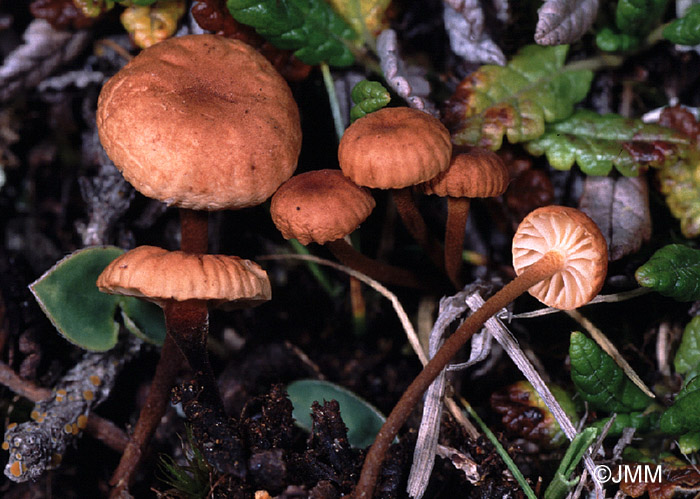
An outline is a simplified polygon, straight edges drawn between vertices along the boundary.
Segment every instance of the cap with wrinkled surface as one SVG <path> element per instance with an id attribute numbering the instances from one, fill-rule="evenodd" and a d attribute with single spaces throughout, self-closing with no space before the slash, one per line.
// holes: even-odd
<path id="1" fill-rule="evenodd" d="M 273 221 L 282 234 L 287 239 L 295 238 L 302 244 L 306 245 L 313 241 L 320 244 L 339 239 L 354 231 L 369 215 L 376 203 L 367 190 L 355 184 L 338 170 L 325 169 L 303 173 L 295 176 L 283 184 L 272 197 L 270 212 Z"/>
<path id="2" fill-rule="evenodd" d="M 338 154 L 339 163 L 343 173 L 357 184 L 371 188 L 390 189 L 397 189 L 418 184 L 434 177 L 449 166 L 452 148 L 449 132 L 439 120 L 424 112 L 411 108 L 397 107 L 380 109 L 357 120 L 346 130 L 340 142 Z"/>
<path id="3" fill-rule="evenodd" d="M 263 203 L 294 172 L 301 146 L 301 130 L 298 109 L 287 84 L 266 59 L 246 43 L 214 35 L 189 35 L 163 41 L 144 50 L 104 85 L 98 101 L 97 124 L 100 139 L 108 155 L 130 183 L 143 194 L 178 207 L 207 210 L 236 209 Z"/>
<path id="4" fill-rule="evenodd" d="M 490 150 L 479 148 L 473 148 L 468 152 L 456 154 L 453 158 L 448 169 L 440 173 L 430 180 L 420 185 L 420 189 L 426 194 L 433 194 L 444 197 L 464 197 L 473 198 L 498 196 L 504 193 L 509 183 L 510 176 L 507 168 L 499 156 Z"/>
<path id="5" fill-rule="evenodd" d="M 140 246 L 121 255 L 109 264 L 98 277 L 97 285 L 100 290 L 106 293 L 140 297 L 161 304 L 166 300 L 184 301 L 189 300 L 206 300 L 217 306 L 226 304 L 230 308 L 254 306 L 269 300 L 271 296 L 271 286 L 266 272 L 254 262 L 233 256 L 204 254 L 204 255 L 168 250 L 151 246 Z"/>
<path id="6" fill-rule="evenodd" d="M 513 265 L 518 275 L 549 251 L 559 252 L 563 257 L 563 268 L 551 277 L 528 289 L 530 294 L 548 306 L 566 310 L 574 309 L 587 303 L 599 293 L 606 277 L 608 260 L 607 245 L 604 237 L 595 223 L 586 215 L 577 209 L 561 206 L 546 206 L 532 211 L 520 224 L 512 241 Z"/>

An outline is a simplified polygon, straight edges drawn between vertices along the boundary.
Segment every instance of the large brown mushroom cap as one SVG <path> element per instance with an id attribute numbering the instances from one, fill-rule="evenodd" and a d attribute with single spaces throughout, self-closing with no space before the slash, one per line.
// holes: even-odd
<path id="1" fill-rule="evenodd" d="M 495 197 L 501 195 L 507 188 L 510 178 L 508 169 L 497 154 L 489 150 L 481 148 L 473 148 L 468 152 L 456 154 L 453 158 L 448 169 L 420 185 L 420 189 L 426 194 L 433 194 L 443 197 L 452 197 L 456 198 L 463 197 L 473 198 L 484 197 Z"/>
<path id="2" fill-rule="evenodd" d="M 301 146 L 301 132 L 298 109 L 287 84 L 267 60 L 247 44 L 215 35 L 189 35 L 164 41 L 144 50 L 104 85 L 98 103 L 97 122 L 100 139 L 107 153 L 128 181 L 145 195 L 179 207 L 206 210 L 237 209 L 262 203 L 294 172 Z"/>
<path id="3" fill-rule="evenodd" d="M 160 304 L 167 300 L 183 301 L 188 300 L 206 300 L 217 306 L 226 304 L 230 308 L 254 306 L 271 299 L 271 286 L 266 272 L 254 262 L 233 256 L 188 253 L 180 251 L 172 251 L 150 246 L 141 246 L 123 254 L 109 264 L 103 271 L 97 281 L 98 288 L 106 293 L 140 297 Z"/>
<path id="4" fill-rule="evenodd" d="M 585 214 L 573 208 L 558 206 L 546 206 L 532 211 L 520 224 L 513 239 L 513 265 L 518 275 L 548 252 L 556 250 L 564 259 L 563 268 L 551 277 L 530 288 L 529 293 L 546 305 L 565 310 L 574 309 L 587 303 L 600 292 L 606 276 L 608 259 L 607 246 L 605 239 L 595 223 Z"/>
<path id="5" fill-rule="evenodd" d="M 424 112 L 412 108 L 399 107 L 395 108 L 385 108 L 369 114 L 355 121 L 345 132 L 340 142 L 338 153 L 339 162 L 343 173 L 357 184 L 371 188 L 396 189 L 418 184 L 432 178 L 449 166 L 452 147 L 449 132 L 439 120 Z"/>
<path id="6" fill-rule="evenodd" d="M 313 242 L 320 244 L 339 239 L 354 231 L 371 213 L 376 203 L 367 190 L 355 184 L 338 170 L 327 169 L 307 172 L 293 177 L 283 184 L 272 197 L 270 212 L 274 223 L 286 239 L 296 238 L 303 246 Z"/>

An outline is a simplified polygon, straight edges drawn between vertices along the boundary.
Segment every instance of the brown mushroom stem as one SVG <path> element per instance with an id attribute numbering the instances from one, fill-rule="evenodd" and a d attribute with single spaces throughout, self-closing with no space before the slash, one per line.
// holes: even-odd
<path id="1" fill-rule="evenodd" d="M 487 320 L 534 285 L 550 277 L 562 268 L 565 262 L 563 255 L 557 251 L 549 251 L 485 302 L 483 306 L 470 315 L 456 331 L 445 342 L 435 355 L 407 388 L 379 431 L 365 458 L 360 478 L 354 493 L 355 499 L 372 497 L 376 482 L 387 450 L 403 424 L 418 404 L 426 389 L 473 334 L 479 330 Z"/>
<path id="2" fill-rule="evenodd" d="M 460 276 L 462 265 L 462 255 L 464 243 L 465 230 L 470 208 L 470 199 L 465 197 L 450 197 L 447 198 L 447 217 L 445 235 L 445 247 L 444 252 L 445 270 L 450 280 L 457 289 L 461 289 L 463 286 Z"/>
<path id="3" fill-rule="evenodd" d="M 180 247 L 182 251 L 198 254 L 205 254 L 208 250 L 208 212 L 200 210 L 194 210 L 181 208 L 179 209 L 181 229 L 181 242 Z"/>
<path id="4" fill-rule="evenodd" d="M 398 189 L 393 189 L 392 193 L 397 212 L 401 218 L 406 228 L 411 235 L 422 248 L 438 269 L 445 271 L 445 266 L 444 253 L 441 245 L 429 230 L 415 203 L 410 187 Z"/>
<path id="5" fill-rule="evenodd" d="M 176 344 L 170 336 L 166 336 L 161 353 L 145 404 L 141 411 L 132 435 L 124 450 L 118 466 L 110 479 L 110 483 L 113 487 L 109 497 L 122 497 L 122 492 L 128 489 L 134 477 L 134 472 L 140 463 L 148 445 L 166 409 L 170 396 L 170 391 L 174 384 L 177 373 L 182 363 L 182 358 Z"/>
<path id="6" fill-rule="evenodd" d="M 382 283 L 419 289 L 423 289 L 429 286 L 429 283 L 421 279 L 414 273 L 408 270 L 395 267 L 378 261 L 368 257 L 359 252 L 342 238 L 332 241 L 326 242 L 325 245 L 341 263 Z"/>

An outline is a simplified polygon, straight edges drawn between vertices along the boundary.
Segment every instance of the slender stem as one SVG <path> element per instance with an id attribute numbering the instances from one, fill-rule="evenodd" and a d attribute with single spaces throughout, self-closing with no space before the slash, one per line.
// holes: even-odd
<path id="1" fill-rule="evenodd" d="M 410 187 L 399 189 L 394 189 L 392 192 L 394 201 L 397 211 L 409 233 L 419 244 L 438 269 L 444 272 L 445 266 L 444 257 L 444 253 L 441 245 L 431 233 L 428 228 L 414 201 Z"/>
<path id="2" fill-rule="evenodd" d="M 122 496 L 122 492 L 128 489 L 134 476 L 134 472 L 140 463 L 147 446 L 155 431 L 167 406 L 171 389 L 174 384 L 178 370 L 183 364 L 181 355 L 173 339 L 167 335 L 162 348 L 160 358 L 151 384 L 146 402 L 142 409 L 130 440 L 124 450 L 118 466 L 109 482 L 114 486 L 109 496 L 117 498 Z"/>
<path id="3" fill-rule="evenodd" d="M 560 269 L 564 262 L 560 252 L 550 251 L 485 302 L 483 306 L 470 315 L 448 339 L 405 391 L 377 435 L 374 443 L 370 448 L 365 459 L 361 475 L 354 493 L 355 499 L 372 497 L 381 466 L 388 448 L 403 424 L 420 401 L 423 394 L 428 387 L 470 337 L 481 328 L 488 318 L 494 315 L 504 307 L 537 283 L 551 276 Z"/>
<path id="4" fill-rule="evenodd" d="M 420 278 L 414 273 L 408 270 L 395 267 L 368 257 L 359 252 L 355 249 L 343 239 L 339 239 L 325 244 L 338 260 L 345 265 L 380 282 L 388 284 L 413 288 L 422 289 L 429 287 L 430 283 Z"/>
<path id="5" fill-rule="evenodd" d="M 179 209 L 181 228 L 181 250 L 188 253 L 205 254 L 208 250 L 208 212 L 199 210 L 194 210 L 181 208 Z"/>
<path id="6" fill-rule="evenodd" d="M 462 281 L 460 276 L 462 267 L 465 230 L 470 208 L 470 199 L 465 197 L 447 197 L 447 218 L 445 236 L 445 242 L 444 257 L 446 273 L 457 290 L 463 287 Z"/>
<path id="7" fill-rule="evenodd" d="M 329 102 L 332 114 L 336 134 L 339 140 L 344 133 L 345 127 L 337 96 L 335 89 L 334 81 L 327 63 L 323 62 L 320 64 L 325 88 L 329 98 Z"/>

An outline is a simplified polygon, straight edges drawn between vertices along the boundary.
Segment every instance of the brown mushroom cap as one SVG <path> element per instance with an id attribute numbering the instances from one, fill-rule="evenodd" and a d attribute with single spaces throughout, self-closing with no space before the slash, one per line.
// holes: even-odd
<path id="1" fill-rule="evenodd" d="M 161 248 L 149 246 L 141 246 L 123 254 L 109 264 L 98 277 L 97 285 L 101 292 L 140 297 L 161 304 L 166 300 L 184 301 L 189 300 L 206 300 L 217 306 L 225 304 L 230 308 L 254 306 L 271 299 L 271 286 L 266 272 L 254 262 L 233 256 L 188 253 L 180 251 L 168 251 Z"/>
<path id="2" fill-rule="evenodd" d="M 128 181 L 145 195 L 179 207 L 206 210 L 237 209 L 262 203 L 294 172 L 301 146 L 301 132 L 298 109 L 287 84 L 267 60 L 247 44 L 215 35 L 189 35 L 164 41 L 144 50 L 104 85 L 99 98 L 97 116 L 99 137 L 107 153 Z"/>
<path id="3" fill-rule="evenodd" d="M 313 242 L 320 244 L 339 239 L 354 231 L 371 213 L 376 203 L 367 190 L 355 184 L 338 170 L 325 169 L 303 173 L 293 177 L 283 184 L 272 197 L 270 212 L 274 223 L 286 239 L 296 238 L 303 246 Z"/>
<path id="4" fill-rule="evenodd" d="M 420 189 L 426 194 L 433 194 L 444 197 L 466 197 L 470 198 L 499 196 L 506 190 L 510 177 L 506 166 L 497 154 L 489 150 L 481 148 L 472 148 L 469 152 L 456 154 L 453 158 L 448 169 L 440 173 L 435 177 L 420 185 Z"/>
<path id="5" fill-rule="evenodd" d="M 520 224 L 513 239 L 513 265 L 518 275 L 548 252 L 558 251 L 564 258 L 563 268 L 550 278 L 530 288 L 529 293 L 546 305 L 565 310 L 574 309 L 587 303 L 598 294 L 603 285 L 607 271 L 608 255 L 606 241 L 596 224 L 585 214 L 573 208 L 558 206 L 546 206 L 532 211 Z"/>
<path id="6" fill-rule="evenodd" d="M 396 189 L 418 184 L 434 177 L 449 166 L 452 148 L 449 132 L 439 120 L 424 112 L 412 108 L 398 107 L 396 108 L 384 108 L 360 118 L 347 128 L 340 142 L 338 153 L 339 162 L 343 173 L 357 184 L 371 188 Z"/>

